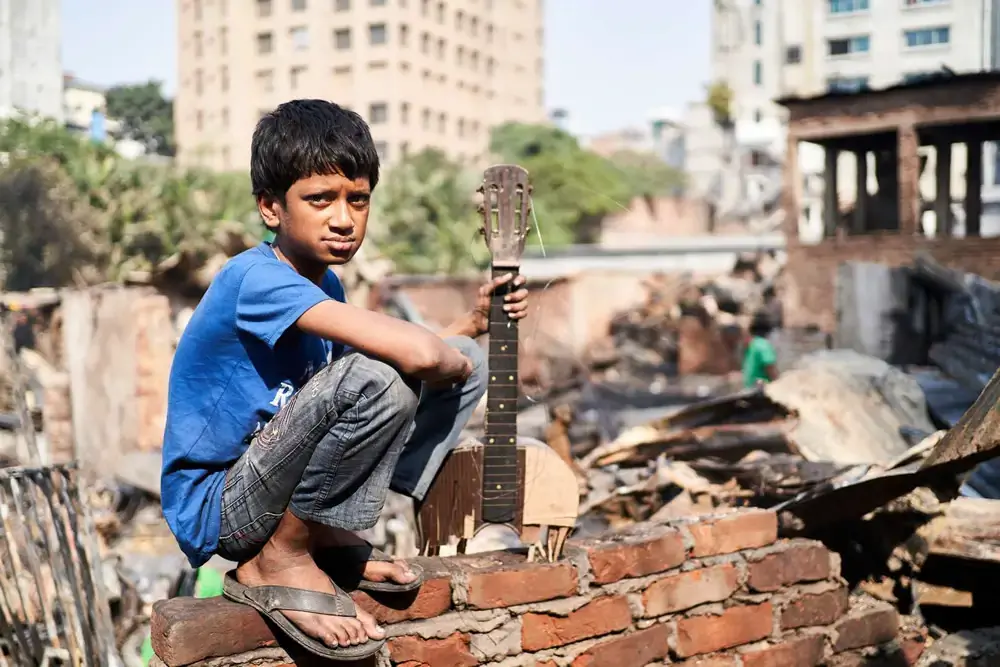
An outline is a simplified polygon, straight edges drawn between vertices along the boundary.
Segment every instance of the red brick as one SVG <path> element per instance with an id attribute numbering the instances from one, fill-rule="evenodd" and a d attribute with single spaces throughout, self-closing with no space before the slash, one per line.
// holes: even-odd
<path id="1" fill-rule="evenodd" d="M 602 585 L 626 578 L 640 577 L 665 571 L 678 566 L 684 562 L 686 553 L 682 535 L 679 531 L 671 530 L 655 536 L 632 536 L 620 538 L 616 541 L 586 541 L 579 544 L 587 550 L 592 573 L 595 582 Z"/>
<path id="2" fill-rule="evenodd" d="M 411 620 L 427 619 L 441 615 L 451 608 L 452 592 L 450 576 L 436 576 L 430 573 L 425 573 L 425 579 L 415 597 L 399 595 L 376 595 L 377 599 L 362 591 L 354 591 L 351 595 L 358 606 L 374 616 L 378 622 L 388 624 Z"/>
<path id="3" fill-rule="evenodd" d="M 820 664 L 823 658 L 825 638 L 821 635 L 813 635 L 789 640 L 764 648 L 747 651 L 742 654 L 743 667 L 814 667 Z"/>
<path id="4" fill-rule="evenodd" d="M 252 651 L 275 643 L 273 634 L 261 615 L 250 607 L 232 602 L 220 597 L 201 599 L 183 597 L 155 602 L 151 622 L 151 639 L 153 650 L 167 667 L 186 665 L 210 658 L 228 656 Z"/>
<path id="5" fill-rule="evenodd" d="M 731 607 L 718 615 L 703 615 L 684 618 L 677 621 L 676 653 L 683 658 L 701 654 L 707 654 L 764 639 L 771 634 L 773 625 L 773 608 L 770 602 L 754 606 Z"/>
<path id="6" fill-rule="evenodd" d="M 529 613 L 522 616 L 522 648 L 526 651 L 534 651 L 569 644 L 581 640 L 627 629 L 631 625 L 632 617 L 627 600 L 623 597 L 603 597 L 593 601 L 564 617 L 535 613 Z"/>
<path id="7" fill-rule="evenodd" d="M 771 592 L 796 583 L 818 581 L 830 578 L 831 572 L 830 553 L 824 546 L 816 544 L 797 544 L 783 551 L 774 553 L 749 563 L 748 568 L 748 585 L 754 590 L 761 592 Z"/>
<path id="8" fill-rule="evenodd" d="M 881 605 L 861 610 L 853 610 L 848 617 L 839 622 L 835 627 L 837 638 L 834 645 L 834 651 L 839 652 L 852 649 L 879 645 L 894 640 L 897 634 L 899 623 L 896 610 L 888 605 Z"/>
<path id="9" fill-rule="evenodd" d="M 705 603 L 722 601 L 730 597 L 739 585 L 739 574 L 737 568 L 731 564 L 677 574 L 658 581 L 649 586 L 643 594 L 643 600 L 646 617 L 654 617 L 694 607 Z"/>
<path id="10" fill-rule="evenodd" d="M 524 557 L 507 552 L 495 552 L 486 555 L 449 559 L 452 565 L 462 571 L 468 579 L 467 605 L 479 609 L 490 609 L 542 601 L 571 596 L 577 594 L 578 580 L 575 567 L 568 562 L 552 563 L 528 563 Z"/>
<path id="11" fill-rule="evenodd" d="M 461 633 L 455 633 L 444 639 L 424 639 L 418 636 L 403 636 L 390 639 L 388 643 L 392 661 L 415 667 L 436 667 L 445 665 L 457 667 L 473 667 L 480 662 L 469 652 L 469 636 Z"/>
<path id="12" fill-rule="evenodd" d="M 657 624 L 643 630 L 605 640 L 593 646 L 574 660 L 571 667 L 644 667 L 648 664 L 667 657 L 669 652 L 668 643 L 671 629 L 665 624 Z"/>
<path id="13" fill-rule="evenodd" d="M 819 593 L 803 595 L 791 601 L 781 613 L 780 624 L 782 629 L 786 630 L 810 626 L 818 626 L 829 625 L 837 621 L 848 611 L 848 594 L 844 587 Z"/>
<path id="14" fill-rule="evenodd" d="M 767 546 L 777 541 L 777 518 L 775 513 L 761 510 L 740 510 L 720 517 L 691 524 L 688 528 L 694 540 L 693 557 L 705 557 Z"/>

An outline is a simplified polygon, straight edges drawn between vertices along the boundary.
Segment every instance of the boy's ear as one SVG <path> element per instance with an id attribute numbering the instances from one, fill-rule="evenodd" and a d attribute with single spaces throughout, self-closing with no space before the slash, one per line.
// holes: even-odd
<path id="1" fill-rule="evenodd" d="M 281 204 L 275 196 L 268 194 L 262 194 L 257 197 L 258 210 L 265 225 L 272 230 L 277 230 L 280 224 L 281 208 Z"/>

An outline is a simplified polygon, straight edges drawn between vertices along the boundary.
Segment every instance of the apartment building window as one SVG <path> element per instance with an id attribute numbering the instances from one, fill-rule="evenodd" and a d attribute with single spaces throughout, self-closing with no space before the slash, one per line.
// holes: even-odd
<path id="1" fill-rule="evenodd" d="M 400 152 L 401 156 L 405 158 L 409 155 L 409 142 L 402 142 L 400 146 Z"/>
<path id="2" fill-rule="evenodd" d="M 227 66 L 221 66 L 219 75 L 220 83 L 220 88 L 222 92 L 227 92 L 229 88 L 229 74 Z"/>
<path id="3" fill-rule="evenodd" d="M 446 131 L 447 121 L 447 117 L 445 113 L 440 113 L 438 117 L 438 132 L 444 134 Z"/>
<path id="4" fill-rule="evenodd" d="M 409 29 L 407 25 L 401 25 L 399 31 L 399 39 L 400 45 L 404 47 L 408 46 Z"/>
<path id="5" fill-rule="evenodd" d="M 760 60 L 755 60 L 753 63 L 753 80 L 754 84 L 758 86 L 762 85 L 763 77 L 762 64 Z"/>
<path id="6" fill-rule="evenodd" d="M 201 31 L 195 31 L 193 38 L 194 44 L 194 55 L 198 58 L 202 57 L 203 53 L 203 36 Z"/>
<path id="7" fill-rule="evenodd" d="M 470 55 L 470 66 L 473 71 L 477 71 L 479 66 L 479 51 L 472 51 Z"/>
<path id="8" fill-rule="evenodd" d="M 458 32 L 464 29 L 464 22 L 465 16 L 463 12 L 460 10 L 455 13 L 455 27 Z"/>
<path id="9" fill-rule="evenodd" d="M 219 0 L 220 13 L 222 17 L 226 17 L 228 8 L 227 4 L 227 0 Z"/>
<path id="10" fill-rule="evenodd" d="M 291 0 L 291 10 L 294 12 L 304 12 L 307 8 L 307 0 Z"/>
<path id="11" fill-rule="evenodd" d="M 869 10 L 869 6 L 870 0 L 829 0 L 829 12 L 832 14 L 846 14 L 860 12 Z"/>
<path id="12" fill-rule="evenodd" d="M 760 20 L 756 20 L 754 24 L 754 40 L 756 45 L 758 46 L 762 45 L 762 24 Z"/>
<path id="13" fill-rule="evenodd" d="M 289 33 L 293 48 L 296 51 L 303 51 L 308 49 L 309 45 L 309 37 L 308 28 L 304 26 L 299 26 L 290 29 Z"/>
<path id="14" fill-rule="evenodd" d="M 458 119 L 457 124 L 457 134 L 460 138 L 465 136 L 465 119 Z"/>
<path id="15" fill-rule="evenodd" d="M 272 0 L 256 0 L 256 4 L 257 16 L 260 18 L 266 18 L 271 16 L 273 8 Z"/>
<path id="16" fill-rule="evenodd" d="M 410 107 L 409 104 L 404 102 L 400 107 L 400 124 L 404 125 L 408 124 Z"/>
<path id="17" fill-rule="evenodd" d="M 260 55 L 270 54 L 273 50 L 273 36 L 271 32 L 266 32 L 257 34 L 256 39 L 257 53 Z"/>
<path id="18" fill-rule="evenodd" d="M 470 20 L 470 34 L 477 37 L 478 33 L 479 22 L 477 17 L 472 17 Z"/>
<path id="19" fill-rule="evenodd" d="M 374 7 L 383 6 L 387 5 L 386 4 L 386 0 L 370 0 L 370 5 Z"/>
<path id="20" fill-rule="evenodd" d="M 854 37 L 828 40 L 828 54 L 832 57 L 843 56 L 858 53 L 867 53 L 870 49 L 870 37 L 866 35 Z"/>
<path id="21" fill-rule="evenodd" d="M 903 0 L 904 7 L 916 7 L 920 6 L 940 4 L 944 4 L 952 0 Z"/>
<path id="22" fill-rule="evenodd" d="M 369 40 L 371 45 L 384 45 L 387 41 L 387 35 L 386 24 L 382 23 L 369 25 Z"/>
<path id="23" fill-rule="evenodd" d="M 429 13 L 430 7 L 430 0 L 422 0 L 421 5 L 421 15 L 426 17 Z"/>
<path id="24" fill-rule="evenodd" d="M 458 46 L 456 49 L 456 64 L 461 67 L 464 63 L 464 59 L 465 53 L 463 46 Z"/>
<path id="25" fill-rule="evenodd" d="M 271 93 L 274 89 L 274 81 L 273 70 L 261 70 L 256 73 L 255 77 L 258 91 L 261 93 Z"/>
<path id="26" fill-rule="evenodd" d="M 193 6 L 194 12 L 194 16 L 195 20 L 202 20 L 202 7 L 201 0 L 194 0 Z"/>
<path id="27" fill-rule="evenodd" d="M 334 8 L 336 12 L 345 12 L 350 10 L 350 0 L 334 0 L 335 3 Z"/>
<path id="28" fill-rule="evenodd" d="M 430 52 L 430 47 L 431 37 L 427 32 L 421 34 L 421 52 L 427 54 Z"/>
<path id="29" fill-rule="evenodd" d="M 229 111 L 228 107 L 222 109 L 221 114 L 221 125 L 226 129 L 229 125 Z"/>
<path id="30" fill-rule="evenodd" d="M 197 69 L 194 74 L 195 84 L 194 83 L 196 95 L 201 95 L 203 91 L 203 72 L 201 69 Z"/>
<path id="31" fill-rule="evenodd" d="M 950 26 L 940 26 L 940 27 L 917 29 L 904 31 L 904 40 L 906 48 L 919 48 L 937 45 L 944 45 L 950 43 Z"/>
<path id="32" fill-rule="evenodd" d="M 383 141 L 376 141 L 375 145 L 377 153 L 381 162 L 384 162 L 388 160 L 388 146 L 387 142 Z"/>
<path id="33" fill-rule="evenodd" d="M 785 60 L 786 64 L 799 64 L 802 60 L 802 50 L 800 45 L 794 45 L 786 48 Z"/>
<path id="34" fill-rule="evenodd" d="M 439 59 L 444 59 L 445 57 L 446 44 L 444 39 L 439 39 L 437 45 L 437 55 Z"/>
<path id="35" fill-rule="evenodd" d="M 300 88 L 304 81 L 306 71 L 306 67 L 302 66 L 299 66 L 291 68 L 289 77 L 290 89 L 294 91 Z"/>
<path id="36" fill-rule="evenodd" d="M 421 114 L 421 122 L 423 130 L 428 130 L 430 127 L 431 111 L 428 109 L 424 109 Z"/>
<path id="37" fill-rule="evenodd" d="M 493 43 L 495 30 L 494 26 L 492 24 L 488 24 L 486 28 L 486 39 L 487 43 Z"/>
<path id="38" fill-rule="evenodd" d="M 437 4 L 437 22 L 443 25 L 445 21 L 445 5 L 442 1 Z"/>
<path id="39" fill-rule="evenodd" d="M 351 48 L 351 32 L 349 28 L 342 28 L 334 31 L 334 45 L 336 50 L 347 50 Z"/>
<path id="40" fill-rule="evenodd" d="M 929 71 L 931 72 L 924 71 L 926 72 L 913 72 L 904 74 L 901 81 L 905 84 L 909 84 L 921 82 L 934 77 L 938 76 L 941 72 Z"/>
<path id="41" fill-rule="evenodd" d="M 491 76 L 494 74 L 495 68 L 495 61 L 492 57 L 488 57 L 486 64 L 486 73 Z"/>
<path id="42" fill-rule="evenodd" d="M 372 103 L 369 108 L 369 124 L 377 124 L 386 123 L 388 119 L 388 108 L 386 103 L 380 103 Z"/>
<path id="43" fill-rule="evenodd" d="M 827 87 L 830 92 L 849 93 L 855 93 L 867 89 L 869 78 L 863 77 L 832 77 L 827 80 Z"/>
<path id="44" fill-rule="evenodd" d="M 204 124 L 204 116 L 203 111 L 199 110 L 196 113 L 196 128 L 199 132 L 203 130 Z"/>
<path id="45" fill-rule="evenodd" d="M 227 55 L 228 51 L 228 33 L 227 28 L 223 27 L 219 29 L 218 39 L 219 45 L 219 51 L 221 55 Z"/>

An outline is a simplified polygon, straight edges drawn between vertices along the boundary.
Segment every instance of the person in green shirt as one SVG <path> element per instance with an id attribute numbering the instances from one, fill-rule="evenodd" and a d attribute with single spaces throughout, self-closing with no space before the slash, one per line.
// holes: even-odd
<path id="1" fill-rule="evenodd" d="M 742 368 L 744 387 L 749 388 L 775 380 L 778 375 L 776 364 L 776 350 L 768 338 L 773 328 L 769 317 L 764 313 L 755 313 L 747 334 Z"/>

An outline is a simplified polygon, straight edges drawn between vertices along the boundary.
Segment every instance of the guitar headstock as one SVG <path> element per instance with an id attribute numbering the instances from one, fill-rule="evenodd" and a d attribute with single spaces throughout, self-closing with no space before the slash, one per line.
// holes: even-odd
<path id="1" fill-rule="evenodd" d="M 528 171 L 517 165 L 495 165 L 485 169 L 483 182 L 478 191 L 484 197 L 479 209 L 483 219 L 482 231 L 492 255 L 494 266 L 519 266 L 529 228 L 529 217 L 531 213 L 531 187 L 528 180 Z"/>

